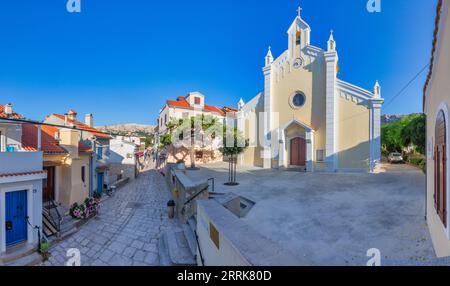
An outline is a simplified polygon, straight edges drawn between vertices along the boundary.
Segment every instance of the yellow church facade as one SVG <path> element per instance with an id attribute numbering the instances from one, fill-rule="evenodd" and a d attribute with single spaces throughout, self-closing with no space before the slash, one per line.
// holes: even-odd
<path id="1" fill-rule="evenodd" d="M 301 18 L 300 9 L 298 15 L 288 30 L 288 49 L 274 60 L 270 47 L 263 66 L 264 90 L 248 102 L 239 101 L 238 125 L 249 145 L 244 154 L 240 156 L 239 163 L 243 165 L 259 166 L 264 168 L 301 169 L 310 172 L 318 171 L 339 172 L 369 172 L 375 169 L 381 158 L 380 151 L 381 146 L 380 133 L 381 108 L 384 101 L 381 97 L 381 88 L 377 81 L 372 92 L 338 79 L 339 63 L 337 45 L 331 32 L 326 51 L 310 44 L 311 27 Z"/>

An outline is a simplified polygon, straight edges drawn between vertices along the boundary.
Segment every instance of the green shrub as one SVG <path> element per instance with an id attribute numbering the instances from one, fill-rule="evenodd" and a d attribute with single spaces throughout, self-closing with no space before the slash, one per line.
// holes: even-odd
<path id="1" fill-rule="evenodd" d="M 420 154 L 412 154 L 414 155 L 410 155 L 407 161 L 408 162 L 411 164 L 420 168 L 425 172 L 426 172 L 426 157 Z"/>

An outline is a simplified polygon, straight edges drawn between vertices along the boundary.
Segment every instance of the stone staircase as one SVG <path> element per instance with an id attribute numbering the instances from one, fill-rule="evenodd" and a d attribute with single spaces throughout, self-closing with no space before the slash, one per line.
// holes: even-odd
<path id="1" fill-rule="evenodd" d="M 163 266 L 197 266 L 197 243 L 195 231 L 196 231 L 196 220 L 195 216 L 189 219 L 188 223 L 166 231 L 161 237 L 158 244 L 158 248 L 160 263 Z"/>
<path id="2" fill-rule="evenodd" d="M 69 210 L 61 206 L 58 206 L 58 211 L 61 213 L 62 217 L 60 228 L 58 236 L 53 236 L 49 239 L 50 243 L 55 242 L 61 241 L 67 238 L 78 231 L 78 226 L 79 228 L 80 221 L 71 217 L 69 213 Z"/>
<path id="3" fill-rule="evenodd" d="M 40 264 L 42 261 L 42 257 L 37 251 L 37 246 L 33 246 L 25 244 L 22 244 L 11 248 L 7 250 L 5 254 L 1 256 L 0 261 L 0 266 L 34 266 Z"/>

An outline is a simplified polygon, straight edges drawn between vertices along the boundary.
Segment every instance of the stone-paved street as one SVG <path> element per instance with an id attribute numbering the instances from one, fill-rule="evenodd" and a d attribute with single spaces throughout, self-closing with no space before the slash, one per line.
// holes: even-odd
<path id="1" fill-rule="evenodd" d="M 102 203 L 99 215 L 86 224 L 76 233 L 64 241 L 52 246 L 50 259 L 42 265 L 47 266 L 63 266 L 68 259 L 66 255 L 69 248 L 78 248 L 81 253 L 81 266 L 130 266 L 159 265 L 159 261 L 157 248 L 158 240 L 164 230 L 173 224 L 167 217 L 166 204 L 170 197 L 170 193 L 162 176 L 154 170 L 149 170 L 116 192 L 113 197 L 106 200 Z"/>

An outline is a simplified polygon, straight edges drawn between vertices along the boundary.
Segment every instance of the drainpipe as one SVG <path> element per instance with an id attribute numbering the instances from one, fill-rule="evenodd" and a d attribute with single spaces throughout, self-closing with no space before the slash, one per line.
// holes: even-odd
<path id="1" fill-rule="evenodd" d="M 38 125 L 37 128 L 37 150 L 38 152 L 41 151 L 42 147 L 41 149 L 41 133 L 42 135 L 41 129 L 41 125 Z"/>
<path id="2" fill-rule="evenodd" d="M 90 155 L 90 169 L 89 174 L 90 172 L 89 185 L 89 191 L 90 197 L 93 197 L 93 185 L 94 175 L 93 158 L 95 153 Z"/>

